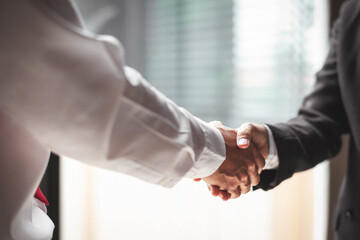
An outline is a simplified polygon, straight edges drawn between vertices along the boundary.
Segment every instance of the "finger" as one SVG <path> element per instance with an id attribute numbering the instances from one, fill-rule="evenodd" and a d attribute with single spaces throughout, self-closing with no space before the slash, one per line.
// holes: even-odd
<path id="1" fill-rule="evenodd" d="M 235 199 L 239 197 L 240 197 L 241 193 L 241 189 L 239 185 L 235 190 L 229 191 L 229 192 L 231 195 L 231 199 Z"/>
<path id="2" fill-rule="evenodd" d="M 226 201 L 230 199 L 231 195 L 231 194 L 224 190 L 220 190 L 220 195 L 219 196 L 223 199 L 221 200 Z"/>
<path id="3" fill-rule="evenodd" d="M 237 137 L 237 146 L 240 148 L 245 149 L 249 147 L 250 145 L 250 138 L 245 138 L 247 137 L 239 136 L 241 137 Z"/>
<path id="4" fill-rule="evenodd" d="M 260 180 L 260 177 L 258 173 L 257 172 L 257 171 L 253 172 L 252 172 L 248 174 L 249 178 L 249 182 L 251 186 L 255 186 L 259 184 Z"/>
<path id="5" fill-rule="evenodd" d="M 240 128 L 236 129 L 237 131 L 237 144 L 239 148 L 243 148 L 244 149 L 248 148 L 251 144 L 251 140 L 254 128 L 254 126 L 250 123 L 245 123 L 241 125 Z"/>
<path id="6" fill-rule="evenodd" d="M 251 159 L 248 160 L 247 165 L 248 169 L 247 170 L 247 174 L 249 178 L 250 185 L 253 186 L 257 185 L 260 179 L 258 170 L 257 166 L 255 162 L 258 161 L 259 158 L 263 158 L 262 157 L 253 146 L 248 150 L 250 151 Z"/>
<path id="7" fill-rule="evenodd" d="M 250 181 L 248 181 L 251 186 L 255 186 L 259 183 L 260 179 L 259 172 L 258 174 L 257 169 L 256 167 L 252 170 L 248 169 L 248 180 Z"/>
<path id="8" fill-rule="evenodd" d="M 255 186 L 259 184 L 260 178 L 258 171 L 257 173 L 257 168 L 255 168 L 254 171 L 248 172 L 249 180 L 249 182 L 251 186 Z"/>
<path id="9" fill-rule="evenodd" d="M 253 159 L 256 165 L 256 171 L 259 175 L 260 174 L 265 166 L 265 160 L 264 158 L 255 147 L 252 147 L 250 150 L 253 156 Z"/>
<path id="10" fill-rule="evenodd" d="M 239 185 L 241 190 L 241 194 L 245 194 L 249 192 L 251 187 L 248 173 L 243 169 L 241 169 L 237 174 L 240 181 L 240 183 Z"/>
<path id="11" fill-rule="evenodd" d="M 208 186 L 207 184 L 209 190 L 212 194 L 212 195 L 216 197 L 219 196 L 220 192 L 220 190 L 218 186 L 216 186 L 208 184 Z"/>
<path id="12" fill-rule="evenodd" d="M 228 192 L 233 191 L 237 191 L 238 187 L 240 183 L 240 181 L 237 175 L 233 176 L 227 176 L 225 177 L 226 181 L 226 189 Z M 235 172 L 234 174 L 236 174 Z"/>
<path id="13" fill-rule="evenodd" d="M 192 181 L 199 182 L 203 179 L 199 178 L 195 178 L 196 179 L 192 179 L 194 180 Z"/>
<path id="14" fill-rule="evenodd" d="M 245 194 L 249 192 L 251 189 L 251 187 L 250 182 L 246 182 L 248 183 L 242 183 L 240 184 L 241 194 Z"/>

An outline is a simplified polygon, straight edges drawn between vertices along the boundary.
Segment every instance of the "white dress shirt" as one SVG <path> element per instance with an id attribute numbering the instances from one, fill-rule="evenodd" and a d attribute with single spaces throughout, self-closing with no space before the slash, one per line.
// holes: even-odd
<path id="1" fill-rule="evenodd" d="M 209 176 L 221 165 L 225 158 L 225 147 L 223 138 L 218 130 L 179 107 L 145 81 L 139 73 L 125 65 L 122 46 L 114 37 L 95 35 L 69 22 L 37 1 L 13 0 L 0 1 L 0 75 L 0 166 L 0 239 L 8 240 L 46 240 L 51 238 L 54 226 L 45 213 L 43 206 L 32 197 L 45 169 L 50 150 L 55 152 L 93 165 L 127 174 L 155 184 L 172 187 L 183 177 L 198 178 Z"/>
<path id="2" fill-rule="evenodd" d="M 186 175 L 192 178 L 210 176 L 225 160 L 225 144 L 220 132 L 215 128 L 193 116 L 185 110 L 179 107 L 145 81 L 138 72 L 126 66 L 121 45 L 115 38 L 95 35 L 70 23 L 37 1 L 11 0 L 0 1 L 0 75 L 0 131 L 0 196 L 0 239 L 49 239 L 52 224 L 47 217 L 48 233 L 38 235 L 38 227 L 46 222 L 38 207 L 32 204 L 33 195 L 46 167 L 49 150 L 93 165 L 127 174 L 155 184 L 171 187 Z"/>

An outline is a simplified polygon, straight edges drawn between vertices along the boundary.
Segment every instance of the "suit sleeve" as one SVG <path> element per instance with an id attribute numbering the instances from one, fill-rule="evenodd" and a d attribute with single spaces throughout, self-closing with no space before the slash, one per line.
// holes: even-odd
<path id="1" fill-rule="evenodd" d="M 337 55 L 336 57 L 338 28 L 339 23 L 337 21 L 332 32 L 331 45 L 330 51 L 325 64 L 321 70 L 316 74 L 317 80 L 314 89 L 305 99 L 297 117 L 285 123 L 281 123 L 269 126 L 273 134 L 278 151 L 279 161 L 279 167 L 275 170 L 270 170 L 264 171 L 261 175 L 261 180 L 258 187 L 267 190 L 272 189 L 286 179 L 291 177 L 294 173 L 312 168 L 320 162 L 329 158 L 337 154 L 341 146 L 341 135 L 349 131 L 349 127 L 340 92 L 337 69 Z"/>

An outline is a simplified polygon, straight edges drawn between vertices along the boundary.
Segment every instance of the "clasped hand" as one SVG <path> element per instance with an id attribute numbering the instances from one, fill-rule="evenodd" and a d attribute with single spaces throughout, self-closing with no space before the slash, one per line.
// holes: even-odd
<path id="1" fill-rule="evenodd" d="M 247 123 L 242 125 L 239 129 L 235 130 L 225 126 L 219 121 L 209 123 L 218 129 L 224 138 L 226 149 L 226 158 L 220 167 L 211 175 L 202 179 L 208 184 L 207 185 L 213 196 L 219 196 L 225 201 L 231 198 L 237 198 L 242 194 L 249 192 L 252 186 L 257 186 L 260 180 L 260 175 L 265 165 L 265 160 L 268 155 L 268 140 L 267 131 L 264 125 L 260 125 Z M 195 179 L 195 181 L 199 181 L 200 179 Z"/>

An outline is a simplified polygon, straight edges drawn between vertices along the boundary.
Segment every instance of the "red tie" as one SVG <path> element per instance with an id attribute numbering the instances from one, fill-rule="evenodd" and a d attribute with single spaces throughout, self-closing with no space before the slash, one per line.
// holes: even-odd
<path id="1" fill-rule="evenodd" d="M 49 202 L 48 201 L 42 192 L 39 187 L 38 187 L 34 196 L 36 198 L 43 203 L 48 206 L 49 206 Z"/>

